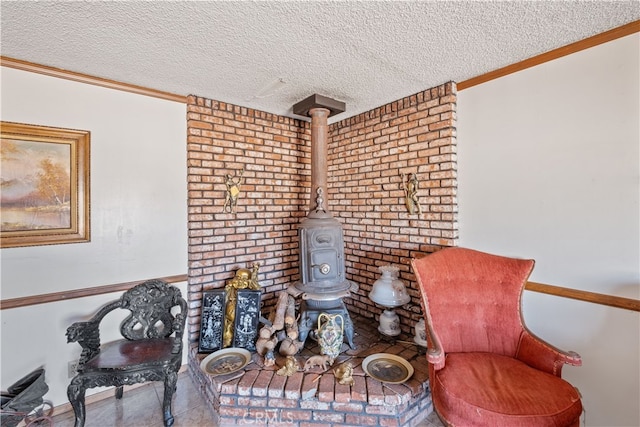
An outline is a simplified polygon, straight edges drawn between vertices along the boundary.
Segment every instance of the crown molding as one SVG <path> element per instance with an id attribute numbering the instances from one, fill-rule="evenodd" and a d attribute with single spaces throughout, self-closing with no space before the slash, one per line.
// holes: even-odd
<path id="1" fill-rule="evenodd" d="M 529 68 L 596 46 L 616 39 L 640 32 L 640 19 L 616 28 L 553 50 L 504 67 L 457 83 L 457 90 L 459 91 Z"/>
<path id="2" fill-rule="evenodd" d="M 0 56 L 0 65 L 2 66 L 49 76 L 118 90 L 182 103 L 186 103 L 186 96 L 171 93 L 126 83 L 116 81 L 61 69 L 42 65 L 4 56 Z"/>

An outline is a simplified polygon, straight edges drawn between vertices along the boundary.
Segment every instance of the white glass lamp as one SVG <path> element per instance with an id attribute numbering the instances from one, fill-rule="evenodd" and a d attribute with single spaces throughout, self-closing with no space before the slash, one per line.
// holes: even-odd
<path id="1" fill-rule="evenodd" d="M 403 282 L 398 277 L 399 267 L 392 265 L 378 267 L 381 273 L 381 277 L 374 283 L 371 291 L 368 296 L 373 302 L 385 308 L 383 312 L 380 316 L 380 323 L 378 330 L 383 334 L 389 336 L 396 336 L 401 334 L 399 316 L 395 312 L 393 308 L 407 304 L 410 300 L 410 297 Z"/>
<path id="2" fill-rule="evenodd" d="M 415 324 L 414 328 L 415 330 L 414 341 L 418 346 L 426 348 L 427 347 L 426 332 L 426 326 L 424 318 L 422 318 Z"/>

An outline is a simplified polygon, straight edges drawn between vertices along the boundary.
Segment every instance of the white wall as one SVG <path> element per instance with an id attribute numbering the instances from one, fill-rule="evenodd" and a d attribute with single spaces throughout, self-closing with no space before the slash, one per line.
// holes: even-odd
<path id="1" fill-rule="evenodd" d="M 187 273 L 186 108 L 185 104 L 59 79 L 2 67 L 0 71 L 2 86 L 0 115 L 3 121 L 9 121 L 86 130 L 90 130 L 91 241 L 86 243 L 1 249 L 1 298 L 5 299 L 92 287 Z M 44 364 L 50 391 L 45 397 L 57 405 L 66 404 L 67 363 L 80 355 L 80 345 L 66 343 L 65 330 L 72 322 L 86 317 L 106 302 L 119 297 L 118 293 L 0 311 L 1 330 L 1 386 L 3 390 L 32 369 Z M 186 298 L 186 282 L 178 285 Z M 115 329 L 118 322 L 115 318 L 112 323 Z"/>
<path id="2" fill-rule="evenodd" d="M 458 95 L 459 209 L 460 245 L 498 254 L 536 259 L 531 281 L 632 298 L 640 299 L 640 37 L 638 33 L 461 91 Z M 588 426 L 640 426 L 640 313 L 526 291 L 523 304 L 525 321 L 534 332 L 563 349 L 576 351 L 583 356 L 583 367 L 564 367 L 563 376 L 579 388 L 583 395 Z"/>

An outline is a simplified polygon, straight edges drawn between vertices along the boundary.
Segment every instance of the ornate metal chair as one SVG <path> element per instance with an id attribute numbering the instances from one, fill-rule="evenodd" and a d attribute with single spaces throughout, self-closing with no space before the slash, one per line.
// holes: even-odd
<path id="1" fill-rule="evenodd" d="M 121 298 L 102 307 L 89 321 L 73 323 L 66 331 L 68 342 L 78 342 L 82 347 L 77 373 L 68 387 L 67 394 L 75 413 L 75 427 L 83 427 L 85 420 L 85 392 L 87 388 L 103 386 L 116 386 L 116 399 L 122 398 L 123 386 L 150 381 L 164 381 L 163 413 L 165 426 L 171 426 L 174 420 L 171 410 L 172 397 L 175 391 L 178 374 L 182 361 L 182 339 L 187 311 L 187 305 L 178 288 L 171 286 L 160 280 L 149 280 L 134 287 L 123 294 Z M 125 338 L 100 345 L 99 324 L 107 314 L 116 309 L 125 309 L 131 312 L 120 324 L 120 333 Z M 176 313 L 172 309 L 177 306 L 181 309 Z"/>
<path id="2" fill-rule="evenodd" d="M 502 257 L 462 248 L 447 248 L 420 259 L 412 259 L 412 266 L 420 289 L 427 326 L 429 377 L 434 406 L 443 423 L 452 426 L 515 426 L 524 427 L 555 426 L 578 426 L 582 410 L 580 395 L 572 385 L 560 378 L 563 364 L 582 365 L 579 354 L 559 350 L 535 336 L 524 326 L 520 309 L 521 294 L 535 261 Z"/>

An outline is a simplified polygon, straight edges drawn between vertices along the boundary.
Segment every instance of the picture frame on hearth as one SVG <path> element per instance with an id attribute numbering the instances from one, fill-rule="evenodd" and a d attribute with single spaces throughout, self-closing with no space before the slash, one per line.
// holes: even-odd
<path id="1" fill-rule="evenodd" d="M 256 342 L 258 334 L 258 327 L 260 316 L 262 290 L 238 289 L 237 296 L 233 340 L 233 347 L 240 348 L 244 348 L 250 351 L 256 351 Z"/>
<path id="2" fill-rule="evenodd" d="M 199 353 L 210 353 L 219 350 L 223 347 L 223 337 L 225 317 L 226 297 L 225 289 L 217 289 L 203 292 L 202 302 L 201 323 L 199 341 Z"/>

